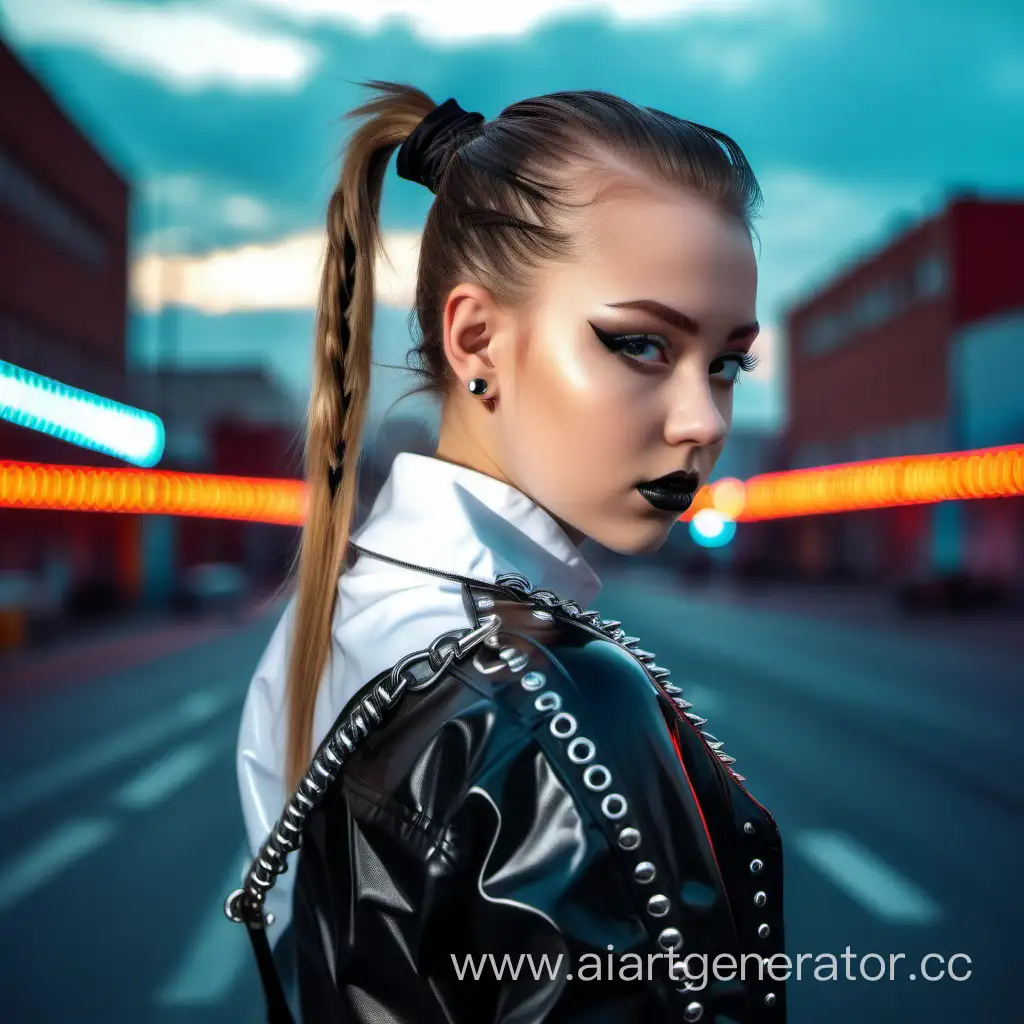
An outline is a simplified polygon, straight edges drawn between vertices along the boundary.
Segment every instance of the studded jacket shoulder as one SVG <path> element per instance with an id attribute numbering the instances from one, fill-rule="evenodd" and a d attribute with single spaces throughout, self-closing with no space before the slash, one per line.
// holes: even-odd
<path id="1" fill-rule="evenodd" d="M 242 888 L 229 899 L 228 915 L 246 922 L 263 962 L 268 950 L 260 945 L 261 901 L 290 850 L 301 844 L 293 907 L 302 1019 L 309 1022 L 396 1022 L 476 1024 L 559 1022 L 582 1024 L 643 1021 L 780 1022 L 786 1019 L 785 989 L 763 961 L 784 951 L 781 842 L 772 816 L 746 790 L 731 761 L 664 670 L 621 627 L 514 576 L 487 588 L 463 585 L 475 629 L 444 636 L 368 684 L 343 711 Z"/>

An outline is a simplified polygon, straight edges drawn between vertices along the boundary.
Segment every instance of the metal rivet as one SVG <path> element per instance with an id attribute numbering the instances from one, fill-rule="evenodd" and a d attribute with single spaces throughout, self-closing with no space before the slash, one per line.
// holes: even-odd
<path id="1" fill-rule="evenodd" d="M 598 764 L 594 764 L 587 767 L 583 774 L 583 780 L 588 789 L 595 792 L 599 792 L 605 790 L 610 785 L 612 780 L 610 771 L 604 765 Z"/>
<path id="2" fill-rule="evenodd" d="M 687 1005 L 684 1011 L 684 1019 L 689 1022 L 694 1022 L 700 1019 L 703 1013 L 703 1007 L 701 1003 L 694 1001 Z"/>
<path id="3" fill-rule="evenodd" d="M 529 655 L 520 652 L 514 659 L 508 660 L 506 664 L 510 671 L 518 673 L 522 671 L 529 663 Z"/>
<path id="4" fill-rule="evenodd" d="M 637 882 L 643 884 L 649 883 L 656 877 L 656 869 L 654 864 L 649 861 L 642 861 L 635 866 L 634 871 L 634 877 Z"/>
<path id="5" fill-rule="evenodd" d="M 752 873 L 760 873 L 763 868 L 763 862 L 759 859 L 756 858 L 750 862 L 749 869 Z"/>
<path id="6" fill-rule="evenodd" d="M 755 827 L 753 823 L 748 821 L 743 824 L 743 830 L 746 834 L 751 835 L 755 833 Z"/>
<path id="7" fill-rule="evenodd" d="M 538 696 L 535 701 L 535 709 L 542 712 L 561 710 L 561 698 L 559 694 L 553 691 L 546 691 Z"/>
<path id="8" fill-rule="evenodd" d="M 495 608 L 495 602 L 493 598 L 486 596 L 477 598 L 476 602 L 476 606 L 478 610 L 486 611 Z"/>
<path id="9" fill-rule="evenodd" d="M 269 925 L 273 925 L 276 919 L 274 912 L 268 912 L 265 917 L 266 923 Z"/>
<path id="10" fill-rule="evenodd" d="M 553 717 L 549 725 L 550 732 L 557 739 L 567 739 L 573 736 L 577 729 L 577 721 L 571 714 L 564 712 L 560 712 Z"/>
<path id="11" fill-rule="evenodd" d="M 635 828 L 630 826 L 621 830 L 618 837 L 618 844 L 622 849 L 631 850 L 635 849 L 640 845 L 641 839 L 641 833 Z"/>
<path id="12" fill-rule="evenodd" d="M 576 736 L 569 744 L 567 748 L 567 755 L 574 764 L 586 764 L 595 756 L 596 750 L 594 743 L 586 737 Z M 583 747 L 582 753 L 578 748 Z"/>
<path id="13" fill-rule="evenodd" d="M 684 961 L 670 961 L 670 965 L 669 974 L 672 981 L 685 981 L 687 978 L 687 969 Z"/>
<path id="14" fill-rule="evenodd" d="M 648 900 L 647 907 L 648 912 L 651 916 L 658 917 L 666 916 L 670 908 L 670 902 L 667 896 L 660 894 L 655 894 Z"/>
<path id="15" fill-rule="evenodd" d="M 755 893 L 753 901 L 755 906 L 762 907 L 766 904 L 767 897 L 765 891 L 759 891 Z"/>
<path id="16" fill-rule="evenodd" d="M 675 928 L 666 928 L 659 934 L 658 939 L 659 946 L 666 951 L 674 950 L 680 948 L 683 943 L 683 937 L 680 931 Z"/>
<path id="17" fill-rule="evenodd" d="M 522 677 L 521 682 L 522 687 L 529 691 L 534 691 L 543 688 L 546 682 L 546 678 L 542 672 L 532 671 L 527 673 Z"/>
<path id="18" fill-rule="evenodd" d="M 775 1005 L 777 998 L 774 992 L 770 992 L 765 995 L 764 1000 L 765 1004 L 770 1007 Z"/>
<path id="19" fill-rule="evenodd" d="M 770 928 L 767 923 L 763 923 L 758 926 L 757 932 L 759 937 L 763 939 L 768 937 L 770 933 Z"/>
<path id="20" fill-rule="evenodd" d="M 610 793 L 603 798 L 601 806 L 602 812 L 608 819 L 617 820 L 621 818 L 626 814 L 628 807 L 626 799 L 620 794 L 616 793 Z"/>

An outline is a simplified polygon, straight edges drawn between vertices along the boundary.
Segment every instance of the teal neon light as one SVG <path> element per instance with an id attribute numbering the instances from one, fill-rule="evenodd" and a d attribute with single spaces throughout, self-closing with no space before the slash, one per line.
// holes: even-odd
<path id="1" fill-rule="evenodd" d="M 157 415 L 63 384 L 0 359 L 0 419 L 58 438 L 74 445 L 105 453 L 139 467 L 148 468 L 158 463 L 164 451 L 165 433 L 163 423 Z"/>
<path id="2" fill-rule="evenodd" d="M 707 548 L 714 548 L 723 547 L 732 541 L 736 533 L 736 524 L 733 520 L 727 519 L 714 509 L 707 508 L 699 511 L 690 519 L 689 528 L 691 536 L 698 545 Z"/>

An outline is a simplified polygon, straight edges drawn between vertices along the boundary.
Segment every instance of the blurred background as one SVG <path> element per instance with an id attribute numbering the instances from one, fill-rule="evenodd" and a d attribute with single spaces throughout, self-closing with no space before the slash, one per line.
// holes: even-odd
<path id="1" fill-rule="evenodd" d="M 728 132 L 743 146 L 765 193 L 759 232 L 761 367 L 738 388 L 734 429 L 716 476 L 738 478 L 854 462 L 1024 443 L 1024 16 L 1018 3 L 989 0 L 537 0 L 471 5 L 444 0 L 0 0 L 0 361 L 160 416 L 166 435 L 159 469 L 288 480 L 301 476 L 301 429 L 325 206 L 362 78 L 402 79 L 492 117 L 517 98 L 561 89 L 602 88 Z M 1018 496 L 926 503 L 699 528 L 682 522 L 657 557 L 628 560 L 588 549 L 606 585 L 598 606 L 659 654 L 784 830 L 789 946 L 791 953 L 907 954 L 901 980 L 803 980 L 790 982 L 791 1021 L 1021 1021 L 1017 959 L 1021 915 L 1024 503 Z M 245 859 L 233 759 L 239 711 L 250 676 L 285 602 L 295 527 L 243 520 L 0 507 L 0 974 L 5 1022 L 260 1021 L 261 1000 L 244 933 L 220 911 Z M 360 487 L 365 511 L 399 450 L 433 453 L 435 410 L 401 398 L 418 235 L 430 194 L 390 174 L 382 211 L 390 262 L 381 264 L 373 399 Z M 101 468 L 124 462 L 0 420 L 0 460 Z M 923 953 L 969 955 L 971 976 L 963 981 L 909 978 Z"/>

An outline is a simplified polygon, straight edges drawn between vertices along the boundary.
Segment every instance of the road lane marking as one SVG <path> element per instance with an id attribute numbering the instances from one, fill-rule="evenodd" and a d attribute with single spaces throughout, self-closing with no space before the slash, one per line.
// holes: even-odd
<path id="1" fill-rule="evenodd" d="M 64 823 L 23 852 L 18 858 L 8 865 L 0 867 L 0 912 L 6 911 L 16 903 L 29 896 L 56 875 L 106 842 L 117 828 L 112 821 L 83 819 Z"/>
<path id="2" fill-rule="evenodd" d="M 140 754 L 184 731 L 209 720 L 237 700 L 238 692 L 226 690 L 196 692 L 190 695 L 168 710 L 164 710 L 132 725 L 63 760 L 32 773 L 20 780 L 12 780 L 0 795 L 0 820 L 10 816 L 133 756 Z"/>
<path id="3" fill-rule="evenodd" d="M 243 925 L 229 921 L 223 911 L 223 903 L 228 894 L 239 887 L 241 878 L 251 859 L 247 845 L 243 846 L 232 860 L 230 870 L 218 890 L 214 893 L 184 956 L 157 994 L 156 1001 L 163 1006 L 207 1006 L 221 1003 L 235 984 L 251 953 L 247 935 Z"/>
<path id="4" fill-rule="evenodd" d="M 814 831 L 795 834 L 795 841 L 801 853 L 835 884 L 870 912 L 890 922 L 916 924 L 932 924 L 941 919 L 942 913 L 937 903 L 915 884 L 850 837 L 839 832 Z"/>
<path id="5" fill-rule="evenodd" d="M 193 780 L 219 752 L 218 746 L 208 739 L 180 747 L 147 766 L 119 790 L 114 799 L 121 808 L 129 810 L 143 810 L 161 802 Z"/>

